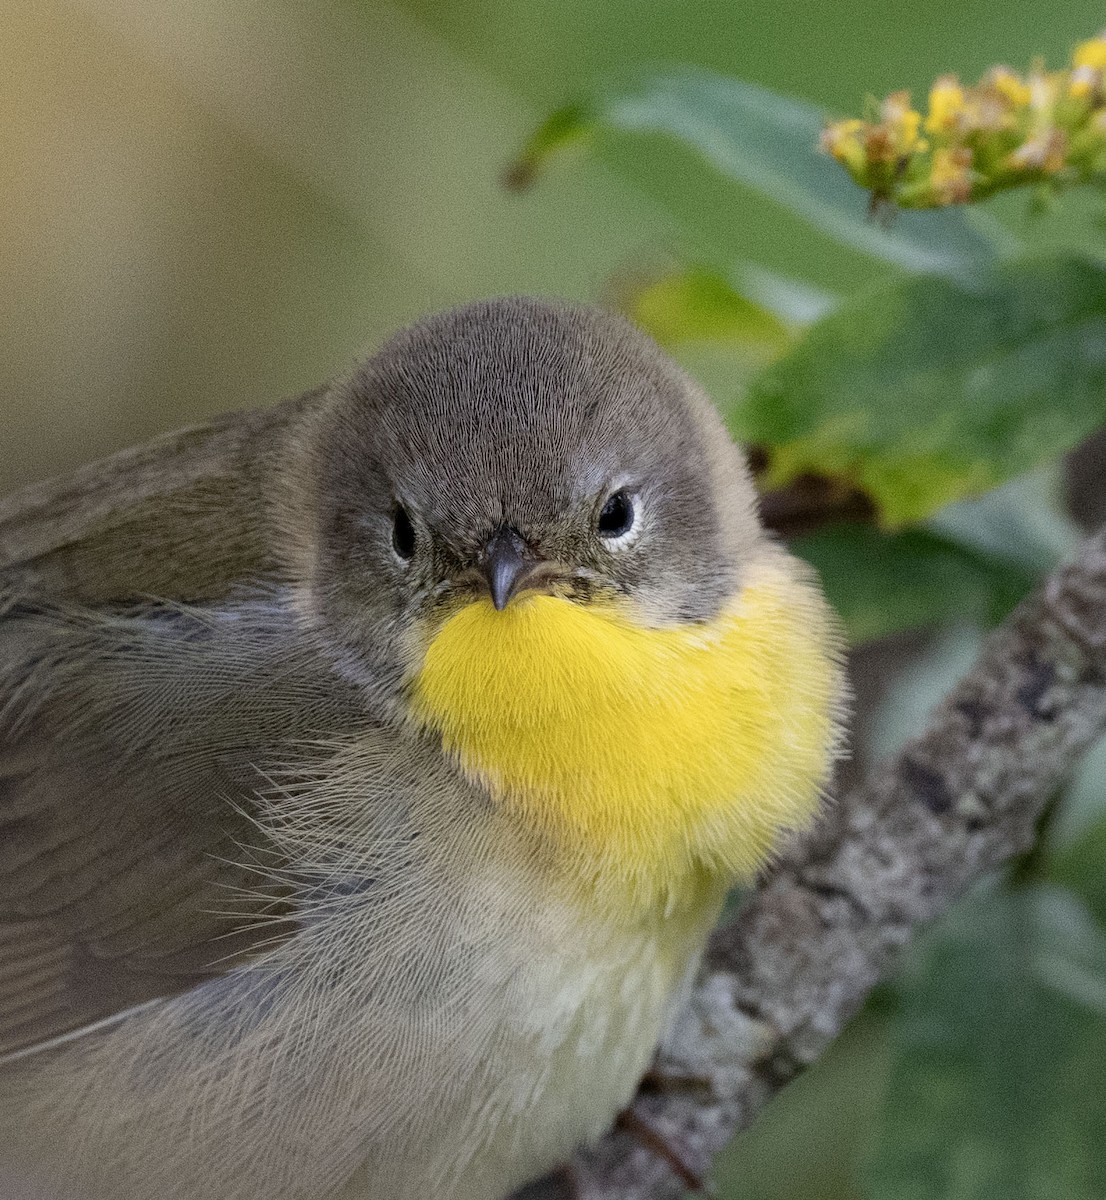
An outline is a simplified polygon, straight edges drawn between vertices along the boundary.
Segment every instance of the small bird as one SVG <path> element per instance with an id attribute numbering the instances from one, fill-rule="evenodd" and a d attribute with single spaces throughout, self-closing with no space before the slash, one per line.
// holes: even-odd
<path id="1" fill-rule="evenodd" d="M 171 434 L 0 504 L 0 1195 L 19 1200 L 499 1200 L 600 1136 L 631 1097 L 683 996 L 728 889 L 757 870 L 781 835 L 811 820 L 839 740 L 841 689 L 836 625 L 808 571 L 762 532 L 746 465 L 705 396 L 646 336 L 615 315 L 566 304 L 513 297 L 483 301 L 417 322 L 343 377 L 294 401 Z"/>

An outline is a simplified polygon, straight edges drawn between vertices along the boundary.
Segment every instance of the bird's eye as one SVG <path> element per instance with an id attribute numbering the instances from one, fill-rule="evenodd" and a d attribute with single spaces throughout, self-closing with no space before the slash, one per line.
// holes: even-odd
<path id="1" fill-rule="evenodd" d="M 404 560 L 409 560 L 414 556 L 416 545 L 416 538 L 415 531 L 407 512 L 402 505 L 397 505 L 394 515 L 392 537 L 392 546 L 398 557 Z"/>
<path id="2" fill-rule="evenodd" d="M 599 535 L 606 539 L 617 539 L 629 533 L 635 522 L 635 508 L 633 499 L 627 491 L 621 490 L 612 494 L 607 500 L 599 515 L 597 526 Z"/>

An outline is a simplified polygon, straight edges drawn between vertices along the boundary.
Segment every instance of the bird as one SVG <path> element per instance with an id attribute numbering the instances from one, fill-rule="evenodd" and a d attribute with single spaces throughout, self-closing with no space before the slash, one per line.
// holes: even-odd
<path id="1" fill-rule="evenodd" d="M 599 1138 L 630 1099 L 691 985 L 709 933 L 734 883 L 753 878 L 785 836 L 815 820 L 840 741 L 844 698 L 836 621 L 812 572 L 761 528 L 750 470 L 705 392 L 645 334 L 615 313 L 563 301 L 496 296 L 421 319 L 329 383 L 293 400 L 166 435 L 0 502 L 0 1193 L 29 1200 L 500 1200 Z"/>

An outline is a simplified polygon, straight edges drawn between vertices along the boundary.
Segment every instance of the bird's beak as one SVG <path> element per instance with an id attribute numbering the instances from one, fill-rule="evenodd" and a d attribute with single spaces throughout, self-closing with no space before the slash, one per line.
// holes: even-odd
<path id="1" fill-rule="evenodd" d="M 504 526 L 496 530 L 485 545 L 480 557 L 481 569 L 488 585 L 494 606 L 498 611 L 502 611 L 511 599 L 523 586 L 537 564 L 534 560 L 526 557 L 526 546 L 519 534 L 512 528 Z"/>

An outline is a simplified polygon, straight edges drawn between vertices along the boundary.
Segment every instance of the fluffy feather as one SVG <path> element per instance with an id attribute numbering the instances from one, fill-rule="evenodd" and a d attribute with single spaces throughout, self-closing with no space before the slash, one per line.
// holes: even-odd
<path id="1" fill-rule="evenodd" d="M 0 1056 L 0 1189 L 9 1200 L 496 1200 L 600 1134 L 632 1092 L 684 988 L 734 873 L 753 869 L 778 831 L 808 819 L 837 739 L 837 673 L 831 624 L 812 584 L 758 529 L 750 477 L 702 394 L 653 344 L 613 315 L 530 299 L 489 300 L 417 324 L 343 379 L 291 403 L 171 436 L 0 504 Z M 550 595 L 524 595 L 499 613 L 480 600 L 484 548 L 504 528 L 552 583 Z M 614 487 L 632 487 L 643 521 L 631 545 L 604 544 L 595 520 Z M 399 554 L 391 537 L 399 504 L 409 516 L 416 552 Z"/>
<path id="2" fill-rule="evenodd" d="M 649 628 L 625 612 L 600 604 L 580 605 L 561 597 L 530 593 L 498 614 L 488 600 L 467 604 L 449 619 L 430 645 L 416 683 L 416 712 L 428 726 L 439 731 L 448 754 L 528 827 L 545 831 L 575 866 L 610 890 L 620 883 L 643 903 L 688 891 L 697 875 L 747 877 L 759 866 L 781 831 L 806 823 L 816 805 L 835 731 L 838 686 L 832 625 L 823 600 L 793 562 L 768 548 L 747 567 L 741 592 L 710 622 Z"/>

